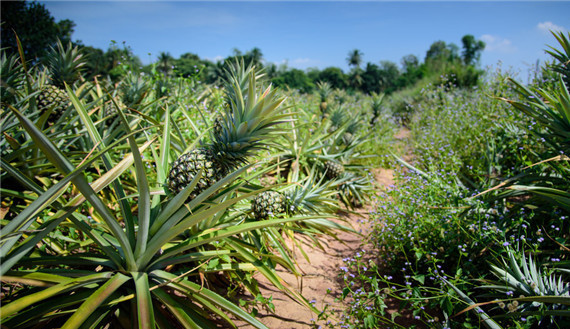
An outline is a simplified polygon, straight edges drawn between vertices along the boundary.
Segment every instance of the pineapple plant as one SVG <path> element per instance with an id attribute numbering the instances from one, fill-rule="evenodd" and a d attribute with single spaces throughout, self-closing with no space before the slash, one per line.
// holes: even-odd
<path id="1" fill-rule="evenodd" d="M 332 88 L 328 82 L 317 82 L 317 91 L 319 95 L 320 99 L 319 109 L 320 109 L 322 117 L 323 116 L 324 116 L 326 112 L 328 106 L 327 101 L 328 98 L 332 92 Z"/>
<path id="2" fill-rule="evenodd" d="M 338 204 L 334 201 L 334 197 L 338 192 L 333 185 L 339 182 L 325 181 L 317 176 L 315 168 L 313 168 L 307 177 L 301 180 L 297 181 L 284 191 L 278 191 L 270 190 L 259 193 L 252 201 L 250 210 L 256 219 L 266 219 L 272 216 L 286 215 L 289 216 L 302 214 L 303 215 L 317 215 L 330 214 L 333 218 L 338 208 Z M 307 225 L 307 223 L 299 223 L 299 225 Z"/>
<path id="3" fill-rule="evenodd" d="M 123 79 L 120 83 L 118 87 L 122 102 L 129 107 L 135 107 L 141 104 L 143 100 L 150 90 L 150 87 L 147 81 L 140 74 L 129 72 Z"/>
<path id="4" fill-rule="evenodd" d="M 48 51 L 46 67 L 50 77 L 50 83 L 42 88 L 37 98 L 38 104 L 38 108 L 42 114 L 52 109 L 48 122 L 53 123 L 57 121 L 63 114 L 69 105 L 70 100 L 65 89 L 65 85 L 73 85 L 81 76 L 81 69 L 86 64 L 86 60 L 77 46 L 74 48 L 70 42 L 65 48 L 59 39 L 55 48 L 53 47 Z"/>
<path id="5" fill-rule="evenodd" d="M 377 120 L 381 113 L 382 108 L 382 104 L 384 96 L 384 94 L 381 94 L 373 93 L 372 96 L 371 111 L 372 109 L 372 117 L 370 121 L 370 125 L 373 126 Z"/>
<path id="6" fill-rule="evenodd" d="M 559 33 L 551 32 L 559 43 L 563 50 L 557 49 L 550 46 L 551 50 L 547 50 L 546 52 L 556 59 L 558 63 L 551 65 L 551 70 L 560 74 L 568 91 L 570 92 L 570 33 L 566 33 L 564 36 L 564 32 L 560 31 Z"/>
<path id="7" fill-rule="evenodd" d="M 285 98 L 277 95 L 276 90 L 272 90 L 270 86 L 263 90 L 258 85 L 259 74 L 255 71 L 255 66 L 244 68 L 242 62 L 236 64 L 227 71 L 226 94 L 228 107 L 225 108 L 225 114 L 219 118 L 219 122 L 214 126 L 218 127 L 212 131 L 211 142 L 182 155 L 172 164 L 167 180 L 167 184 L 171 192 L 177 194 L 187 186 L 201 170 L 202 175 L 196 187 L 189 198 L 190 200 L 240 166 L 246 163 L 249 156 L 253 155 L 255 151 L 266 148 L 269 144 L 269 140 L 281 131 L 273 127 L 282 122 L 288 115 L 278 113 Z"/>
<path id="8" fill-rule="evenodd" d="M 4 103 L 11 104 L 15 102 L 20 96 L 21 91 L 20 90 L 23 85 L 24 76 L 23 75 L 23 69 L 18 56 L 14 55 L 8 56 L 3 50 L 1 53 L 0 76 L 0 100 Z"/>

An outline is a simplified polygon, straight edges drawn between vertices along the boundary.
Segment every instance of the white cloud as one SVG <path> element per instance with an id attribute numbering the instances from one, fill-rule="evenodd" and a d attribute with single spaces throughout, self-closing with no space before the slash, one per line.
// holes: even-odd
<path id="1" fill-rule="evenodd" d="M 301 65 L 309 63 L 313 62 L 312 61 L 312 60 L 308 58 L 300 58 L 293 60 L 293 62 L 291 63 Z"/>
<path id="2" fill-rule="evenodd" d="M 205 58 L 205 59 L 210 61 L 214 63 L 221 61 L 225 59 L 225 57 L 220 55 L 218 55 L 212 58 L 208 57 Z"/>
<path id="3" fill-rule="evenodd" d="M 509 39 L 506 39 L 499 36 L 485 34 L 480 37 L 481 40 L 485 42 L 486 46 L 485 47 L 485 51 L 503 53 L 513 53 L 517 51 L 517 49 L 512 43 Z"/>
<path id="4" fill-rule="evenodd" d="M 555 24 L 549 21 L 548 21 L 537 24 L 537 27 L 539 30 L 545 33 L 550 33 L 550 31 L 557 32 L 566 32 L 567 30 L 566 28 Z"/>

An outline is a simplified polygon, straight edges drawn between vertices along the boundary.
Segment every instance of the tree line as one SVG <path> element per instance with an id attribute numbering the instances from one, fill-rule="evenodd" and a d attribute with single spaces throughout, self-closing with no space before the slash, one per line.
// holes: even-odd
<path id="1" fill-rule="evenodd" d="M 367 93 L 390 93 L 412 86 L 424 78 L 445 75 L 453 84 L 462 87 L 476 84 L 482 72 L 478 67 L 479 58 L 485 46 L 484 42 L 471 35 L 465 35 L 461 40 L 462 47 L 439 40 L 432 43 L 422 62 L 416 55 L 411 54 L 402 57 L 399 64 L 391 61 L 363 62 L 364 53 L 357 49 L 349 51 L 346 59 L 350 69 L 346 73 L 340 67 L 312 68 L 302 70 L 264 61 L 261 49 L 257 48 L 244 52 L 236 48 L 231 55 L 222 60 L 215 62 L 200 58 L 198 54 L 188 52 L 175 59 L 169 52 L 161 52 L 154 63 L 145 66 L 126 44 L 121 45 L 113 41 L 107 50 L 84 45 L 79 41 L 73 42 L 80 46 L 88 61 L 84 73 L 87 79 L 98 76 L 118 81 L 129 71 L 153 72 L 165 76 L 197 77 L 202 82 L 212 84 L 219 83 L 224 72 L 226 65 L 237 57 L 255 65 L 264 67 L 266 73 L 273 84 L 286 88 L 296 89 L 306 94 L 315 91 L 317 83 L 327 82 L 332 88 Z M 20 37 L 26 59 L 38 64 L 43 61 L 50 46 L 53 46 L 58 38 L 65 42 L 70 42 L 75 24 L 70 20 L 56 21 L 42 3 L 19 1 L 1 1 L 2 17 L 1 32 L 2 46 L 8 54 L 17 52 L 17 45 L 14 31 Z"/>

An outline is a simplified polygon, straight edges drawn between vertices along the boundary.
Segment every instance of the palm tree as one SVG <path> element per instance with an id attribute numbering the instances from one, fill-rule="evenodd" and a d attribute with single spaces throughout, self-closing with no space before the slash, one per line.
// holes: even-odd
<path id="1" fill-rule="evenodd" d="M 354 68 L 360 68 L 360 64 L 362 63 L 362 59 L 363 53 L 359 50 L 357 49 L 353 49 L 355 50 L 350 51 L 347 58 L 348 64 Z"/>
<path id="2" fill-rule="evenodd" d="M 161 72 L 166 76 L 172 71 L 173 67 L 174 59 L 170 53 L 168 52 L 161 52 L 158 57 L 157 68 L 157 70 Z"/>

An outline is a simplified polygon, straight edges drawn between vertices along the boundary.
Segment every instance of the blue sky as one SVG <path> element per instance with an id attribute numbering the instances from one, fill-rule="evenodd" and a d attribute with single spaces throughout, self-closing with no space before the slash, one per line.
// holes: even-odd
<path id="1" fill-rule="evenodd" d="M 480 59 L 483 66 L 496 65 L 500 60 L 504 68 L 512 67 L 526 75 L 529 66 L 549 57 L 543 53 L 547 45 L 557 45 L 548 29 L 570 31 L 570 2 L 464 2 L 445 2 L 323 1 L 314 2 L 300 1 L 232 1 L 228 2 L 170 1 L 41 1 L 56 19 L 72 19 L 76 24 L 73 39 L 106 50 L 112 40 L 126 43 L 145 64 L 155 60 L 161 51 L 170 52 L 175 58 L 188 51 L 214 61 L 231 55 L 235 47 L 244 52 L 256 47 L 260 48 L 266 61 L 302 69 L 313 67 L 321 69 L 330 66 L 337 66 L 348 72 L 347 57 L 349 50 L 358 49 L 363 53 L 363 62 L 379 63 L 382 59 L 399 63 L 403 56 L 413 54 L 423 61 L 426 51 L 434 41 L 441 40 L 461 46 L 461 37 L 469 33 L 488 44 Z"/>

